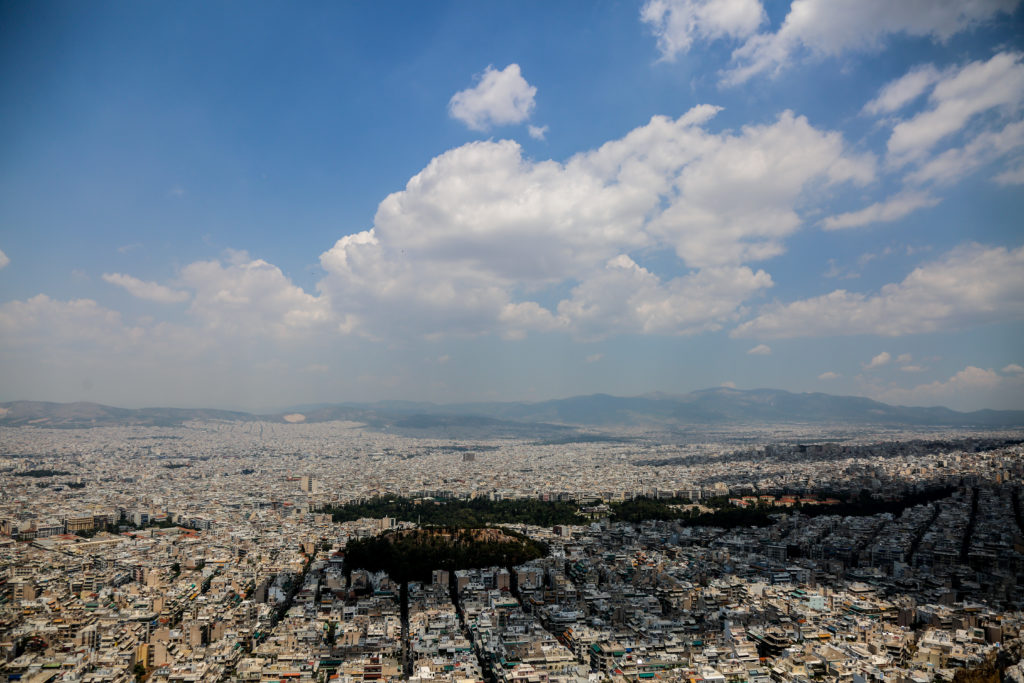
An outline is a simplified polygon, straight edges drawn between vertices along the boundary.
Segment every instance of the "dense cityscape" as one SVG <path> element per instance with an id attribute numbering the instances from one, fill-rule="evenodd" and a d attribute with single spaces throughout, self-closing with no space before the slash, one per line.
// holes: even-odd
<path id="1" fill-rule="evenodd" d="M 1020 433 L 829 429 L 803 426 L 718 431 L 715 442 L 634 434 L 579 443 L 411 438 L 373 431 L 357 423 L 298 424 L 199 422 L 176 427 L 4 428 L 0 432 L 0 674 L 6 681 L 107 683 L 435 681 L 581 681 L 646 679 L 738 683 L 824 680 L 848 683 L 951 681 L 970 672 L 997 670 L 1018 681 L 1024 600 L 1024 450 Z M 530 513 L 501 525 L 542 545 L 547 554 L 534 560 L 454 569 L 427 566 L 424 578 L 410 581 L 345 562 L 347 543 L 428 526 L 469 505 L 493 511 L 509 500 Z M 393 516 L 360 516 L 384 505 L 402 511 Z"/>

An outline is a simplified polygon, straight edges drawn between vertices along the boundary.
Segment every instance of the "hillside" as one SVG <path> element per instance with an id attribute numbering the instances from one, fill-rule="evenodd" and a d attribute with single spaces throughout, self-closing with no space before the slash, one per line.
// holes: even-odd
<path id="1" fill-rule="evenodd" d="M 619 427 L 675 427 L 693 425 L 833 424 L 902 426 L 1015 428 L 1024 426 L 1024 410 L 984 410 L 966 413 L 942 407 L 915 407 L 893 406 L 863 397 L 829 395 L 821 393 L 795 393 L 772 389 L 743 390 L 715 388 L 677 395 L 656 394 L 634 397 L 621 397 L 599 394 L 538 402 L 505 402 L 445 404 L 393 401 L 360 404 L 351 403 L 302 406 L 278 414 L 260 415 L 226 410 L 165 408 L 124 409 L 93 403 L 58 403 L 19 401 L 0 404 L 0 426 L 31 426 L 55 428 L 84 428 L 100 426 L 174 426 L 190 421 L 265 421 L 285 423 L 311 423 L 343 420 L 364 423 L 370 428 L 413 437 L 450 438 L 529 438 L 560 441 L 591 438 L 584 429 Z"/>

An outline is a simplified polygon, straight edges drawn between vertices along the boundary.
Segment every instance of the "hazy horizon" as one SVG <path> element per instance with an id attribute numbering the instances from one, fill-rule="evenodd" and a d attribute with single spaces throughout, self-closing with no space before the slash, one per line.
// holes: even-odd
<path id="1" fill-rule="evenodd" d="M 176 406 L 257 410 L 301 404 L 380 401 L 538 401 L 597 393 L 627 396 L 731 386 L 869 397 L 893 405 L 1024 410 L 1024 11 L 1019 0 L 907 3 L 902 13 L 882 2 L 856 2 L 841 12 L 818 0 L 763 5 L 759 0 L 651 0 L 621 3 L 409 3 L 396 8 L 362 3 L 232 4 L 10 3 L 0 8 L 0 91 L 4 99 L 0 172 L 0 400 L 90 401 L 121 407 Z"/>
<path id="2" fill-rule="evenodd" d="M 254 403 L 254 408 L 241 405 L 187 404 L 149 404 L 143 403 L 135 405 L 111 404 L 100 401 L 77 401 L 61 402 L 42 399 L 20 399 L 0 402 L 9 404 L 22 402 L 67 405 L 78 403 L 87 403 L 121 409 L 136 410 L 157 409 L 226 411 L 270 416 L 293 412 L 309 411 L 315 408 L 350 405 L 371 407 L 401 404 L 432 406 L 439 409 L 452 407 L 465 408 L 472 414 L 472 406 L 483 406 L 491 404 L 506 405 L 539 405 L 599 397 L 628 400 L 635 399 L 680 399 L 695 394 L 702 394 L 720 390 L 741 393 L 787 391 L 769 387 L 740 388 L 718 386 L 694 390 L 690 392 L 671 392 L 655 391 L 632 395 L 621 395 L 598 392 L 518 400 L 442 401 L 414 400 L 392 397 L 368 401 L 338 401 L 300 402 L 277 405 L 259 405 Z M 825 392 L 788 392 L 796 396 L 812 396 L 818 394 L 843 399 L 871 398 L 865 396 L 832 394 Z M 942 404 L 920 405 L 885 404 L 895 408 L 926 409 L 949 409 Z M 687 424 L 686 418 L 679 418 L 678 422 Z M 1012 412 L 1016 409 L 994 409 Z M 956 411 L 963 413 L 972 413 L 978 411 Z M 458 413 L 438 413 L 454 415 Z M 993 409 L 977 409 L 981 411 Z"/>

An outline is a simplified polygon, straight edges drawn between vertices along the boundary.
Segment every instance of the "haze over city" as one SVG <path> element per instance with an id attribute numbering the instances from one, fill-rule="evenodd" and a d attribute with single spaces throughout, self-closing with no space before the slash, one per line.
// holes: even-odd
<path id="1" fill-rule="evenodd" d="M 960 410 L 1024 408 L 1024 231 L 1023 13 L 1017 0 L 876 2 L 650 0 L 644 3 L 7 3 L 0 10 L 0 398 L 266 410 L 322 401 L 425 400 L 537 400 L 599 392 L 623 396 L 729 386 L 865 396 L 900 405 L 943 405 Z"/>

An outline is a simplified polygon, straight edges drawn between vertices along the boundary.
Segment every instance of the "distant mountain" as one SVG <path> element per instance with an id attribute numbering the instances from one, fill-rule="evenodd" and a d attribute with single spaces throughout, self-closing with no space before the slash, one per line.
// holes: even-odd
<path id="1" fill-rule="evenodd" d="M 13 402 L 0 404 L 0 425 L 77 428 L 110 425 L 169 426 L 189 421 L 224 421 L 323 422 L 341 420 L 364 423 L 369 427 L 406 435 L 445 438 L 483 438 L 487 436 L 569 440 L 587 436 L 574 428 L 607 428 L 619 426 L 661 428 L 695 425 L 760 425 L 776 423 L 843 424 L 901 426 L 1024 427 L 1024 411 L 984 410 L 966 413 L 942 407 L 910 407 L 894 406 L 862 397 L 840 396 L 818 393 L 794 393 L 771 389 L 745 390 L 714 388 L 679 395 L 657 394 L 635 397 L 621 397 L 599 394 L 538 402 L 502 402 L 447 404 L 401 401 L 307 405 L 277 414 L 259 416 L 241 412 L 201 409 L 146 408 L 133 410 L 88 403 Z"/>
<path id="2" fill-rule="evenodd" d="M 680 395 L 652 395 L 637 397 L 617 397 L 599 394 L 534 403 L 493 404 L 486 414 L 524 421 L 540 419 L 552 422 L 592 426 L 631 425 L 702 425 L 792 423 L 837 423 L 890 425 L 1024 427 L 1024 411 L 1003 411 L 987 410 L 965 413 L 942 407 L 925 408 L 894 406 L 862 397 L 836 396 L 820 393 L 795 393 L 771 389 L 740 390 L 727 388 L 713 388 Z"/>
<path id="3" fill-rule="evenodd" d="M 0 403 L 0 426 L 35 426 L 53 428 L 80 428 L 121 425 L 128 426 L 175 426 L 187 421 L 250 421 L 259 419 L 247 413 L 212 409 L 187 409 L 163 408 L 123 409 L 90 402 L 60 403 L 29 401 Z"/>

